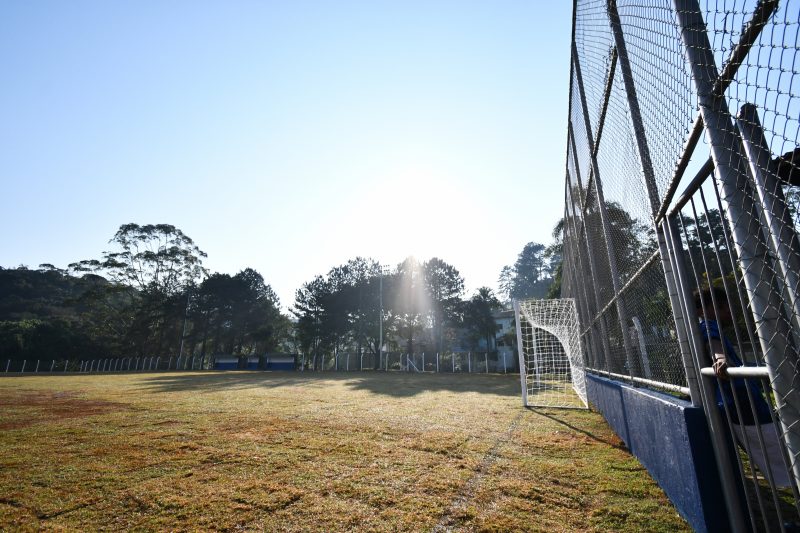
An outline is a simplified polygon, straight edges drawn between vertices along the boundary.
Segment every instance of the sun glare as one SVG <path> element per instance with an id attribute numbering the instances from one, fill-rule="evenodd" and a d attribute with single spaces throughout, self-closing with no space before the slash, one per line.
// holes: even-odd
<path id="1" fill-rule="evenodd" d="M 377 206 L 375 223 L 364 228 L 368 242 L 379 243 L 380 251 L 393 255 L 412 255 L 419 258 L 427 258 L 441 254 L 448 241 L 453 239 L 452 225 L 458 224 L 454 217 L 463 216 L 465 204 L 463 194 L 448 178 L 423 169 L 412 169 L 393 173 L 379 180 L 367 191 L 362 205 Z"/>

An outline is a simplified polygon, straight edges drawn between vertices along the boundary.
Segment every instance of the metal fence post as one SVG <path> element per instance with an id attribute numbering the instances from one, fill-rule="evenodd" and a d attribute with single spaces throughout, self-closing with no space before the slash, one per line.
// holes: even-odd
<path id="1" fill-rule="evenodd" d="M 23 360 L 23 363 L 20 373 L 24 373 L 25 368 L 26 364 L 26 360 Z"/>
<path id="2" fill-rule="evenodd" d="M 573 41 L 572 48 L 572 54 L 576 81 L 578 86 L 588 146 L 591 153 L 590 159 L 592 176 L 596 194 L 601 224 L 609 265 L 613 290 L 617 296 L 616 305 L 622 340 L 628 366 L 628 374 L 632 376 L 635 372 L 636 368 L 629 339 L 625 332 L 627 325 L 627 314 L 623 296 L 620 292 L 621 284 L 614 251 L 614 245 L 611 239 L 611 228 L 606 207 L 600 175 L 594 136 L 591 130 L 591 122 L 589 117 L 587 103 L 577 48 Z"/>
<path id="3" fill-rule="evenodd" d="M 587 310 L 592 311 L 590 314 L 591 326 L 596 320 L 600 329 L 600 340 L 604 353 L 604 359 L 606 363 L 606 370 L 610 371 L 614 370 L 611 366 L 609 357 L 611 353 L 608 337 L 606 318 L 603 314 L 599 318 L 595 316 L 601 309 L 600 287 L 595 260 L 591 247 L 585 221 L 582 222 L 582 231 L 576 227 L 575 221 L 577 217 L 574 212 L 575 207 L 573 202 L 572 206 L 573 214 L 569 218 L 572 222 L 573 230 L 578 241 L 585 246 L 590 278 L 594 280 L 592 284 L 595 307 L 591 310 L 584 283 L 580 284 L 587 299 Z M 575 166 L 575 173 L 579 189 L 583 190 L 583 184 L 580 175 L 580 169 L 577 157 L 577 148 L 574 133 L 570 125 L 568 133 L 569 140 L 572 146 L 573 162 Z M 577 256 L 581 269 L 585 272 L 578 242 L 576 242 Z M 579 238 L 582 233 L 583 239 Z"/>
<path id="4" fill-rule="evenodd" d="M 715 166 L 715 173 L 735 247 L 742 269 L 744 281 L 757 328 L 757 332 L 777 402 L 778 411 L 796 482 L 800 483 L 800 395 L 792 384 L 797 378 L 797 367 L 786 358 L 790 354 L 788 325 L 781 313 L 783 305 L 780 291 L 772 284 L 763 282 L 764 273 L 775 271 L 769 260 L 767 246 L 760 231 L 752 232 L 751 228 L 759 226 L 759 221 L 752 216 L 754 209 L 753 194 L 748 178 L 746 161 L 741 152 L 741 145 L 724 97 L 713 90 L 718 74 L 702 15 L 697 0 L 673 0 L 685 54 L 690 67 Z"/>
<path id="5" fill-rule="evenodd" d="M 642 168 L 644 181 L 656 230 L 660 258 L 672 310 L 688 387 L 693 405 L 701 405 L 698 371 L 687 341 L 687 336 L 680 311 L 681 307 L 673 273 L 666 248 L 666 242 L 662 228 L 655 219 L 661 208 L 648 142 L 646 135 L 623 32 L 615 0 L 608 0 L 609 19 L 615 43 L 629 110 Z"/>
<path id="6" fill-rule="evenodd" d="M 795 342 L 800 341 L 798 334 L 800 330 L 800 296 L 797 292 L 800 288 L 800 243 L 780 184 L 773 173 L 771 154 L 761 125 L 756 106 L 746 103 L 741 109 L 736 122 L 742 137 L 744 152 L 747 157 L 754 184 L 761 204 L 767 242 L 785 280 L 784 289 L 785 312 L 792 323 Z"/>
<path id="7" fill-rule="evenodd" d="M 714 384 L 701 377 L 699 384 L 699 391 L 703 398 L 702 404 L 707 418 L 723 491 L 723 496 L 734 530 L 741 531 L 744 526 L 743 506 L 736 488 L 737 483 L 737 475 L 734 471 L 732 459 L 724 436 L 725 425 L 716 403 Z M 664 231 L 671 262 L 676 276 L 676 282 L 681 291 L 679 299 L 688 332 L 687 343 L 691 343 L 692 350 L 696 355 L 704 351 L 703 341 L 698 327 L 698 321 L 691 303 L 690 285 L 684 265 L 680 238 L 677 232 L 677 228 L 672 226 L 670 216 L 663 219 Z"/>

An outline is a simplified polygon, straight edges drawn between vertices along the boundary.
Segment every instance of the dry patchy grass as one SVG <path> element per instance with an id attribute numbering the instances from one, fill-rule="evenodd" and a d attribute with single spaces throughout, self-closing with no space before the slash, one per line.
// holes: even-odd
<path id="1" fill-rule="evenodd" d="M 596 413 L 573 410 L 525 410 L 520 407 L 517 377 L 478 375 L 332 374 L 295 374 L 231 372 L 112 375 L 11 377 L 0 379 L 0 528 L 22 530 L 235 530 L 327 531 L 338 530 L 444 530 L 495 531 L 688 530 L 654 482 Z"/>

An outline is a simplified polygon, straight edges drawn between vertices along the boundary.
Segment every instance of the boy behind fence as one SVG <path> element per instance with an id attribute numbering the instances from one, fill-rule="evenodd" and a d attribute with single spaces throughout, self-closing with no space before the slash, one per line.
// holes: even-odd
<path id="1" fill-rule="evenodd" d="M 744 366 L 733 345 L 722 333 L 721 324 L 734 324 L 726 293 L 722 290 L 714 288 L 695 291 L 695 304 L 699 322 L 700 331 L 705 341 L 705 347 L 718 380 L 716 391 L 717 404 L 724 416 L 725 410 L 729 413 L 734 436 L 739 445 L 746 449 L 749 447 L 750 458 L 765 476 L 769 465 L 776 487 L 791 487 L 790 477 L 782 459 L 781 441 L 771 416 L 771 409 L 765 397 L 760 381 L 746 378 L 730 378 L 727 371 L 731 367 Z M 764 447 L 759 446 L 759 429 L 763 438 Z"/>

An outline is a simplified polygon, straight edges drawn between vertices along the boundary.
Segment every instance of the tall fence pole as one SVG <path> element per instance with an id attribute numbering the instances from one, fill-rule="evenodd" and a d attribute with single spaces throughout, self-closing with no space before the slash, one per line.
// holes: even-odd
<path id="1" fill-rule="evenodd" d="M 576 81 L 579 92 L 587 143 L 591 153 L 590 162 L 600 218 L 613 289 L 617 296 L 616 305 L 622 340 L 628 366 L 628 374 L 632 376 L 636 368 L 629 337 L 624 333 L 627 326 L 627 315 L 624 298 L 620 291 L 621 284 L 611 236 L 611 224 L 608 216 L 597 157 L 597 150 L 589 116 L 587 103 L 577 48 L 573 41 L 572 48 L 572 54 Z M 609 72 L 609 86 L 613 78 L 613 72 Z M 608 98 L 609 88 L 606 98 Z"/>
<path id="2" fill-rule="evenodd" d="M 573 285 L 580 288 L 583 294 L 583 298 L 579 298 L 587 321 L 581 335 L 587 339 L 586 343 L 589 355 L 589 359 L 594 358 L 593 364 L 598 368 L 604 367 L 610 372 L 607 355 L 610 351 L 607 330 L 606 319 L 604 315 L 597 317 L 600 299 L 599 292 L 599 283 L 592 283 L 594 303 L 593 309 L 586 285 L 578 274 L 575 268 L 570 268 L 569 272 Z M 582 274 L 586 275 L 587 271 L 584 263 L 582 249 L 584 249 L 589 269 L 588 274 L 590 279 L 596 280 L 594 261 L 584 223 L 580 229 L 577 222 L 578 217 L 575 210 L 575 204 L 572 200 L 573 195 L 568 172 L 566 180 L 565 195 L 565 237 L 569 234 L 573 235 L 571 250 L 569 246 L 565 251 L 571 251 Z M 583 188 L 580 176 L 579 162 L 576 154 L 577 150 L 573 131 L 570 123 L 568 127 L 568 135 L 571 148 L 572 158 L 579 191 Z M 598 347 L 595 333 L 599 328 L 600 347 Z M 600 355 L 605 362 L 601 364 Z"/>
<path id="3" fill-rule="evenodd" d="M 786 319 L 781 314 L 783 305 L 780 291 L 771 283 L 764 283 L 764 274 L 776 271 L 769 262 L 768 248 L 760 232 L 750 230 L 760 224 L 754 217 L 754 194 L 749 182 L 746 161 L 741 152 L 740 139 L 736 133 L 724 96 L 715 92 L 714 87 L 718 74 L 702 15 L 697 0 L 673 0 L 685 54 L 690 67 L 715 166 L 715 174 L 737 254 L 742 268 L 744 282 L 757 328 L 757 332 L 775 395 L 779 415 L 796 483 L 800 483 L 800 392 L 792 385 L 798 376 L 796 355 L 788 344 L 790 333 Z"/>
<path id="4" fill-rule="evenodd" d="M 661 205 L 648 143 L 624 36 L 615 0 L 608 0 L 608 12 L 624 86 L 643 174 L 644 181 L 654 223 Z M 699 386 L 700 377 L 687 340 L 688 335 L 684 328 L 684 324 L 677 288 L 670 262 L 662 227 L 656 223 L 657 239 L 661 263 L 664 274 L 680 347 L 682 360 L 693 405 L 702 404 Z"/>
<path id="5" fill-rule="evenodd" d="M 576 236 L 577 257 L 582 271 L 586 272 L 583 266 L 582 256 L 578 246 L 584 245 L 589 269 L 588 273 L 592 281 L 591 285 L 593 289 L 594 309 L 589 304 L 589 299 L 586 293 L 585 284 L 581 283 L 587 301 L 586 305 L 589 312 L 590 325 L 594 324 L 596 317 L 600 331 L 600 340 L 605 356 L 606 370 L 613 371 L 608 358 L 611 352 L 609 342 L 605 315 L 601 315 L 598 319 L 595 315 L 602 307 L 601 302 L 599 277 L 597 273 L 598 269 L 595 260 L 595 256 L 592 252 L 585 221 L 583 221 L 581 229 L 577 228 L 575 221 L 576 216 L 574 203 L 569 203 L 566 208 L 572 207 L 573 213 L 571 217 L 566 217 L 572 222 L 573 230 Z M 568 134 L 578 187 L 581 192 L 584 188 L 580 174 L 580 168 L 577 153 L 577 147 L 573 129 L 570 124 L 568 128 Z M 584 207 L 584 201 L 580 199 L 582 211 Z M 582 233 L 583 239 L 579 238 Z"/>
<path id="6" fill-rule="evenodd" d="M 775 175 L 770 152 L 761 124 L 756 107 L 751 104 L 745 104 L 741 109 L 736 121 L 738 128 L 742 135 L 743 145 L 755 187 L 762 207 L 763 217 L 767 231 L 765 236 L 771 252 L 779 267 L 785 283 L 784 292 L 784 306 L 785 312 L 792 322 L 796 344 L 800 339 L 796 336 L 800 329 L 800 267 L 800 245 L 789 208 L 786 203 L 781 185 Z"/>

